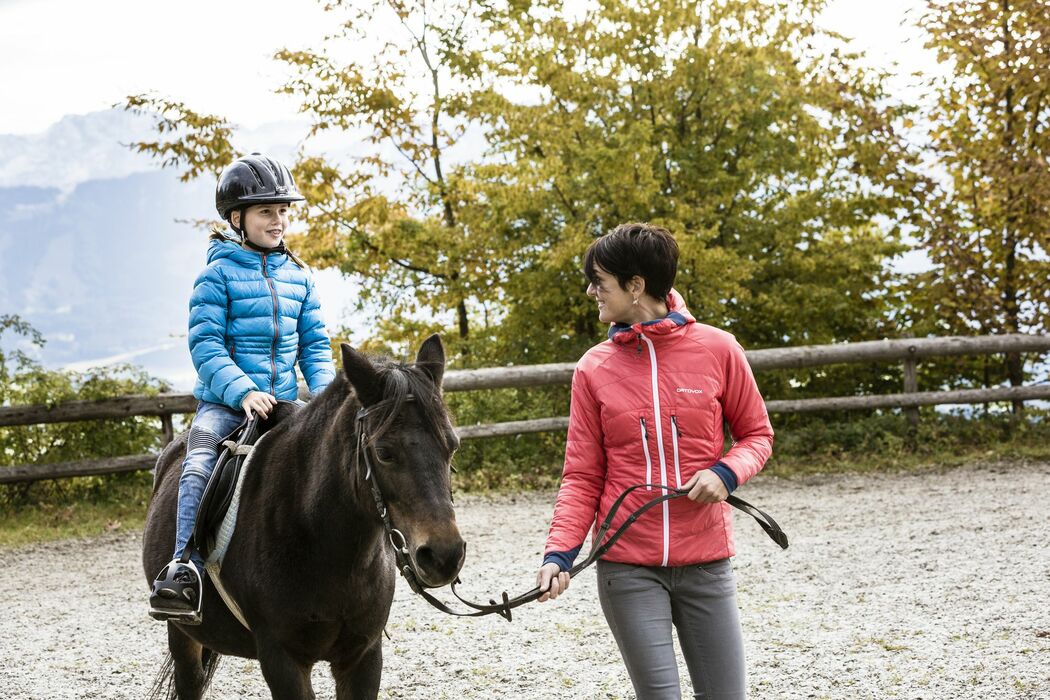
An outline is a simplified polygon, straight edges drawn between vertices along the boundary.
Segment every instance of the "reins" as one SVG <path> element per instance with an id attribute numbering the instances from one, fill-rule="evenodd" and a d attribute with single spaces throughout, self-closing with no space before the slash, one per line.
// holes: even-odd
<path id="1" fill-rule="evenodd" d="M 358 458 L 364 460 L 366 471 L 365 478 L 369 485 L 389 541 L 394 550 L 398 569 L 413 591 L 438 610 L 457 617 L 478 617 L 497 613 L 508 621 L 512 620 L 512 610 L 537 599 L 545 593 L 538 586 L 514 598 L 503 592 L 500 601 L 490 599 L 488 604 L 475 603 L 462 597 L 455 588 L 461 582 L 458 577 L 450 586 L 453 595 L 472 611 L 468 612 L 454 610 L 428 592 L 421 584 L 408 550 L 406 538 L 393 524 L 374 473 L 366 432 L 365 420 L 376 408 L 389 404 L 389 399 L 359 410 L 356 420 Z M 687 496 L 688 490 L 657 484 L 640 483 L 625 489 L 615 501 L 592 539 L 592 546 L 586 558 L 572 567 L 568 573 L 572 578 L 591 565 L 611 548 L 633 523 L 651 508 L 676 498 Z M 760 509 L 733 495 L 729 495 L 726 502 L 754 518 L 771 539 L 783 549 L 788 548 L 788 538 L 773 518 Z M 631 513 L 606 539 L 616 515 L 629 494 L 640 488 L 653 488 L 667 492 L 648 501 Z M 405 397 L 406 401 L 416 400 L 410 393 Z"/>
<path id="2" fill-rule="evenodd" d="M 687 495 L 689 491 L 656 484 L 640 483 L 625 489 L 614 503 L 592 540 L 592 547 L 587 557 L 572 567 L 568 573 L 571 578 L 590 566 L 612 547 L 615 543 L 639 517 L 652 508 L 664 502 Z M 450 587 L 457 599 L 474 612 L 464 612 L 454 611 L 425 591 L 419 592 L 431 605 L 447 614 L 464 617 L 475 617 L 496 613 L 511 622 L 512 609 L 536 600 L 546 592 L 538 587 L 511 599 L 505 591 L 500 602 L 490 599 L 488 604 L 478 604 L 463 598 L 456 590 L 457 579 Z M 782 548 L 788 548 L 788 538 L 772 517 L 738 497 L 730 495 L 726 500 L 731 505 L 751 515 L 774 541 Z M 670 491 L 648 501 L 631 513 L 608 538 L 604 539 L 626 496 L 637 489 L 648 487 Z"/>

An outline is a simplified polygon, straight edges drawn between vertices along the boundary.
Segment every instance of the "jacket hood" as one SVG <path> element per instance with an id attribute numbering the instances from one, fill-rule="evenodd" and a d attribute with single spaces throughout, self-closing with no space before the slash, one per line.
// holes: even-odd
<path id="1" fill-rule="evenodd" d="M 665 299 L 669 312 L 664 318 L 631 325 L 621 324 L 611 324 L 608 335 L 609 339 L 618 344 L 629 344 L 637 341 L 640 334 L 644 332 L 648 336 L 666 336 L 677 332 L 690 324 L 695 323 L 695 319 L 687 309 L 683 297 L 673 288 Z"/>
<path id="2" fill-rule="evenodd" d="M 258 267 L 262 257 L 262 253 L 242 248 L 238 240 L 227 237 L 221 240 L 211 239 L 207 254 L 207 260 L 208 264 L 227 257 L 232 261 L 247 267 Z M 274 265 L 281 265 L 287 256 L 282 253 L 274 253 L 269 255 Z"/>

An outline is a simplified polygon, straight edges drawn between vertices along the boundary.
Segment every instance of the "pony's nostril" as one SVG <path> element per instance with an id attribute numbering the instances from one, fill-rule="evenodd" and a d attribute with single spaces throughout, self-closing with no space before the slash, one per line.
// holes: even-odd
<path id="1" fill-rule="evenodd" d="M 417 564 L 425 571 L 442 580 L 451 580 L 459 571 L 463 563 L 465 555 L 465 544 L 462 539 L 450 544 L 434 544 L 428 543 L 417 548 L 415 555 Z"/>

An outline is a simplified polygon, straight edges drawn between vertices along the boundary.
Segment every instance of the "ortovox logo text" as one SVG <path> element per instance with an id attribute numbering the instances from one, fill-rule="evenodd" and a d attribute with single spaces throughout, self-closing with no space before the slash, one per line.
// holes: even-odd
<path id="1" fill-rule="evenodd" d="M 700 389 L 696 389 L 679 387 L 675 390 L 679 393 L 702 394 L 704 390 Z"/>

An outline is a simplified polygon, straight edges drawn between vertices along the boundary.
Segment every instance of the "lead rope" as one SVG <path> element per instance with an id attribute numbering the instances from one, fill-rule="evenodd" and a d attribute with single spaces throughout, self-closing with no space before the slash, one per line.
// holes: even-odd
<path id="1" fill-rule="evenodd" d="M 586 559 L 572 567 L 569 572 L 570 579 L 587 568 L 611 548 L 633 523 L 649 510 L 664 502 L 687 495 L 689 491 L 676 489 L 650 500 L 631 513 L 619 527 L 603 542 L 614 518 L 627 495 L 637 489 L 649 487 L 668 490 L 672 488 L 664 485 L 641 483 L 628 488 L 616 500 L 592 540 L 592 547 Z M 537 599 L 547 591 L 536 587 L 514 598 L 510 598 L 507 592 L 503 592 L 500 601 L 490 599 L 488 605 L 475 603 L 461 596 L 455 587 L 462 582 L 457 578 L 450 586 L 453 595 L 474 612 L 455 611 L 425 590 L 416 591 L 431 605 L 444 613 L 459 617 L 478 617 L 496 613 L 508 621 L 512 621 L 512 610 Z M 729 504 L 747 513 L 756 519 L 765 532 L 783 549 L 788 548 L 788 538 L 772 517 L 738 497 L 729 496 L 726 500 Z"/>
<path id="2" fill-rule="evenodd" d="M 541 591 L 538 586 L 512 599 L 504 590 L 500 602 L 490 598 L 488 605 L 471 602 L 459 594 L 456 587 L 462 581 L 457 577 L 450 587 L 453 595 L 473 612 L 455 611 L 428 592 L 420 583 L 407 548 L 406 538 L 393 524 L 376 480 L 368 447 L 365 438 L 365 419 L 373 410 L 388 402 L 382 401 L 359 411 L 356 417 L 357 439 L 357 456 L 364 461 L 366 472 L 365 478 L 368 482 L 388 539 L 395 552 L 397 568 L 412 590 L 441 612 L 458 617 L 478 617 L 496 613 L 512 622 L 512 609 L 538 599 L 546 590 Z M 613 504 L 592 540 L 592 547 L 586 559 L 572 567 L 569 572 L 571 579 L 592 564 L 613 546 L 634 522 L 650 509 L 664 502 L 687 495 L 689 491 L 659 484 L 641 483 L 626 488 Z M 788 546 L 788 538 L 773 518 L 760 509 L 733 495 L 729 495 L 725 502 L 754 518 L 772 540 L 785 550 Z M 627 495 L 640 488 L 653 488 L 667 492 L 648 501 L 631 513 L 609 537 L 604 539 Z M 406 400 L 415 399 L 410 394 Z"/>
<path id="3" fill-rule="evenodd" d="M 688 491 L 657 484 L 640 483 L 625 489 L 614 503 L 592 540 L 592 547 L 586 559 L 572 567 L 569 572 L 570 579 L 591 565 L 614 545 L 627 529 L 647 511 L 663 502 L 688 495 Z M 488 605 L 474 603 L 460 596 L 456 589 L 457 579 L 450 588 L 459 601 L 476 611 L 471 613 L 455 612 L 426 592 L 422 594 L 431 604 L 448 614 L 473 617 L 496 613 L 508 620 L 512 620 L 511 610 L 537 599 L 548 591 L 540 590 L 538 586 L 519 596 L 511 599 L 505 591 L 500 602 L 490 599 Z M 671 491 L 648 501 L 630 514 L 608 539 L 603 541 L 616 514 L 627 496 L 635 490 L 648 487 Z M 729 496 L 726 500 L 729 504 L 747 513 L 756 519 L 765 532 L 783 549 L 788 548 L 788 538 L 772 517 L 738 497 Z"/>

